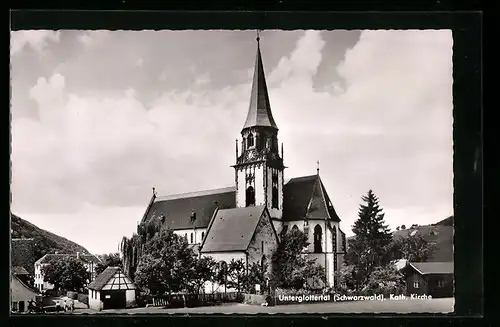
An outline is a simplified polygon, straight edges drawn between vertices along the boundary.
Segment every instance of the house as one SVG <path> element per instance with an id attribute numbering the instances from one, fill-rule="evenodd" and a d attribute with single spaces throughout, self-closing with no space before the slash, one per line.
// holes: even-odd
<path id="1" fill-rule="evenodd" d="M 407 295 L 429 295 L 435 298 L 442 297 L 454 297 L 454 266 L 453 262 L 411 262 L 403 269 L 406 276 L 407 290 Z"/>
<path id="2" fill-rule="evenodd" d="M 107 267 L 102 273 L 97 276 L 93 282 L 88 285 L 89 293 L 89 308 L 99 311 L 109 309 L 114 309 L 127 308 L 135 306 L 136 294 L 136 287 L 122 271 L 119 267 Z"/>
<path id="3" fill-rule="evenodd" d="M 30 300 L 36 302 L 41 300 L 41 296 L 37 290 L 32 288 L 25 283 L 17 276 L 13 273 L 11 273 L 11 280 L 10 284 L 11 292 L 11 308 L 12 312 L 16 312 L 20 313 L 28 311 L 28 306 Z"/>
<path id="4" fill-rule="evenodd" d="M 95 265 L 101 261 L 95 256 L 90 254 L 86 254 L 77 252 L 76 254 L 60 254 L 56 252 L 55 254 L 47 254 L 35 262 L 35 276 L 34 280 L 35 287 L 42 291 L 49 289 L 53 289 L 55 287 L 48 282 L 44 281 L 44 276 L 41 268 L 49 264 L 53 260 L 60 259 L 75 258 L 82 261 L 87 270 L 91 275 L 90 281 L 94 280 L 96 276 Z"/>
<path id="5" fill-rule="evenodd" d="M 334 286 L 335 272 L 340 269 L 346 250 L 346 242 L 345 235 L 340 228 L 340 219 L 336 212 L 319 174 L 319 164 L 315 174 L 307 176 L 285 179 L 285 172 L 283 144 L 280 152 L 278 141 L 278 128 L 272 113 L 259 43 L 257 38 L 257 51 L 248 113 L 239 137 L 236 143 L 234 169 L 234 185 L 229 187 L 174 195 L 158 196 L 153 188 L 153 195 L 137 228 L 138 235 L 149 235 L 151 226 L 159 225 L 186 239 L 189 244 L 198 245 L 201 256 L 211 256 L 224 262 L 241 259 L 255 262 L 264 258 L 269 260 L 269 254 L 277 245 L 280 234 L 293 228 L 302 230 L 307 236 L 310 244 L 306 252 L 309 258 L 313 259 L 324 268 L 329 286 Z M 124 238 L 121 247 L 125 270 L 132 274 L 138 262 L 142 249 Z M 252 255 L 249 251 L 253 246 L 257 249 Z"/>

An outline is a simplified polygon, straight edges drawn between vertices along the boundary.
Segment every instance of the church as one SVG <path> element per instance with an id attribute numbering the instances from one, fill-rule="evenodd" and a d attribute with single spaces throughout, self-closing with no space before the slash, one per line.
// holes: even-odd
<path id="1" fill-rule="evenodd" d="M 185 237 L 201 256 L 210 256 L 217 260 L 228 261 L 241 259 L 248 265 L 254 262 L 260 263 L 270 259 L 279 241 L 279 235 L 290 229 L 300 229 L 308 235 L 310 245 L 305 254 L 310 258 L 314 258 L 325 270 L 329 286 L 333 286 L 335 273 L 340 269 L 346 250 L 346 238 L 339 225 L 340 219 L 335 210 L 319 175 L 319 167 L 314 175 L 285 179 L 285 169 L 283 155 L 283 144 L 278 145 L 278 127 L 272 113 L 259 43 L 257 36 L 257 51 L 248 113 L 241 132 L 240 140 L 236 142 L 234 169 L 235 184 L 231 187 L 167 196 L 159 196 L 154 192 L 140 225 L 144 225 L 153 220 L 160 220 L 163 228 L 168 228 L 178 235 Z"/>

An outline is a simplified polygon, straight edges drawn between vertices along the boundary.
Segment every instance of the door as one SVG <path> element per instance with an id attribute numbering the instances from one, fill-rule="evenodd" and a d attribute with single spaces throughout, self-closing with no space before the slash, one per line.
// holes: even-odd
<path id="1" fill-rule="evenodd" d="M 101 291 L 101 299 L 103 303 L 103 308 L 104 310 L 109 309 L 116 309 L 125 308 L 126 306 L 126 299 L 125 290 L 121 291 Z"/>
<path id="2" fill-rule="evenodd" d="M 19 312 L 24 312 L 25 310 L 25 301 L 20 301 L 19 304 Z"/>

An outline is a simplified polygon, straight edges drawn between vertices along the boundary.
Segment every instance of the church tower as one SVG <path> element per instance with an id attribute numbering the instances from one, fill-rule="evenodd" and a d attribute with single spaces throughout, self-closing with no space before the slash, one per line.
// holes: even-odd
<path id="1" fill-rule="evenodd" d="M 236 163 L 233 167 L 235 168 L 236 194 L 236 207 L 258 206 L 265 205 L 268 209 L 277 231 L 281 231 L 281 221 L 283 210 L 283 188 L 284 182 L 283 145 L 281 147 L 281 157 L 279 152 L 278 139 L 278 128 L 272 114 L 259 44 L 259 37 L 257 37 L 257 50 L 250 101 L 247 117 L 241 132 L 241 139 L 236 145 Z"/>

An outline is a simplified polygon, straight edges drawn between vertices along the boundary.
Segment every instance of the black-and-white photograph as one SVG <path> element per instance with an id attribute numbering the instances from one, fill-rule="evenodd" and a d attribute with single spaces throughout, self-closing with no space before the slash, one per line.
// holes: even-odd
<path id="1" fill-rule="evenodd" d="M 453 38 L 451 30 L 116 30 L 12 30 L 10 44 L 11 86 L 11 221 L 10 306 L 12 314 L 52 314 L 341 313 L 445 313 L 454 312 L 453 109 Z"/>

